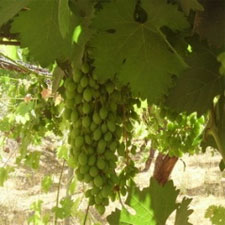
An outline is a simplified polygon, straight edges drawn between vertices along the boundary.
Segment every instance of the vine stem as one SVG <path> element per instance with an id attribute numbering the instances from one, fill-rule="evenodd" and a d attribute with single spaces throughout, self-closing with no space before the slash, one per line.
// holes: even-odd
<path id="1" fill-rule="evenodd" d="M 55 207 L 57 208 L 59 204 L 59 200 L 60 190 L 62 178 L 65 165 L 66 160 L 64 160 L 63 163 L 62 168 L 60 174 L 58 186 L 57 191 L 56 202 L 56 206 Z M 55 218 L 54 224 L 57 225 L 57 219 L 58 219 L 56 215 Z"/>
<path id="2" fill-rule="evenodd" d="M 31 70 L 25 66 L 24 66 L 20 64 L 16 61 L 6 55 L 1 52 L 0 51 L 0 56 L 1 56 L 10 61 L 11 62 L 16 66 L 22 71 L 24 71 L 24 73 L 27 73 L 32 74 L 30 73 L 43 77 L 48 78 L 52 78 L 52 76 L 46 74 L 46 75 L 41 74 L 35 71 L 36 70 Z"/>
<path id="3" fill-rule="evenodd" d="M 83 225 L 86 225 L 87 219 L 88 214 L 90 206 L 90 202 L 89 202 L 87 207 L 84 220 Z"/>

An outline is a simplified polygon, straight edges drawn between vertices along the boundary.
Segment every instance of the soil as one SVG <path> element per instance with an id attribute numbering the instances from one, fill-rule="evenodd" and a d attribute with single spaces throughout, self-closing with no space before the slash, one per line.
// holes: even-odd
<path id="1" fill-rule="evenodd" d="M 41 158 L 40 167 L 37 171 L 21 165 L 14 172 L 10 174 L 10 178 L 6 181 L 3 187 L 0 187 L 0 205 L 1 209 L 0 216 L 0 225 L 27 225 L 27 218 L 32 215 L 32 211 L 30 209 L 30 205 L 34 202 L 41 199 L 45 202 L 43 204 L 44 210 L 49 211 L 55 204 L 59 177 L 62 169 L 62 161 L 56 161 L 56 154 L 57 142 L 55 145 L 50 141 L 46 140 L 40 150 L 44 152 Z M 221 159 L 220 155 L 216 153 L 212 154 L 212 150 L 208 150 L 205 154 L 201 154 L 192 156 L 185 156 L 181 159 L 179 159 L 172 173 L 171 177 L 177 187 L 181 191 L 180 199 L 185 196 L 193 199 L 191 203 L 191 207 L 194 211 L 189 220 L 193 225 L 211 225 L 210 221 L 204 218 L 205 210 L 211 205 L 220 205 L 225 206 L 225 172 L 220 172 L 218 165 Z M 17 147 L 15 143 L 11 143 L 6 149 L 1 150 L 2 160 L 0 166 L 6 165 L 14 165 L 15 160 L 17 153 Z M 40 185 L 42 178 L 46 175 L 53 175 L 53 185 L 49 193 L 45 193 L 41 191 Z M 148 179 L 145 179 L 152 174 L 151 167 L 150 170 L 139 174 L 136 179 L 137 183 L 143 187 L 148 186 Z M 60 194 L 61 197 L 65 196 L 65 188 L 67 184 L 69 170 L 65 168 L 64 172 Z M 100 225 L 105 223 L 104 217 L 100 218 L 94 209 L 90 209 L 91 217 L 101 219 Z M 105 216 L 118 205 L 118 202 L 107 209 Z M 80 205 L 81 211 L 86 211 L 86 204 L 84 200 Z M 174 215 L 171 215 L 168 221 L 167 225 L 172 225 L 173 223 Z M 77 192 L 77 196 L 82 196 L 82 186 L 79 186 Z M 70 221 L 70 224 L 80 224 L 76 218 Z M 59 221 L 57 224 L 66 224 Z"/>

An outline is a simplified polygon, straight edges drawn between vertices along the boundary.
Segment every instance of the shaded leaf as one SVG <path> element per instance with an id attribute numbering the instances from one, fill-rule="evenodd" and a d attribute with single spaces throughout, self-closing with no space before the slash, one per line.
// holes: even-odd
<path id="1" fill-rule="evenodd" d="M 118 74 L 119 80 L 125 83 L 129 82 L 131 87 L 135 93 L 140 93 L 142 97 L 147 98 L 152 102 L 157 100 L 166 92 L 171 83 L 171 77 L 173 73 L 177 75 L 184 69 L 185 64 L 179 55 L 176 54 L 169 44 L 160 28 L 165 26 L 174 31 L 187 28 L 188 24 L 183 14 L 177 10 L 176 6 L 170 4 L 166 4 L 164 0 L 142 0 L 143 11 L 147 14 L 146 19 L 143 23 L 139 22 L 134 18 L 136 6 L 136 0 L 124 0 L 106 4 L 100 12 L 95 20 L 95 27 L 101 31 L 93 40 L 92 45 L 94 49 L 95 66 L 96 68 L 95 72 L 98 77 L 104 79 L 111 78 Z"/>
<path id="2" fill-rule="evenodd" d="M 21 12 L 14 20 L 11 31 L 14 33 L 18 33 L 21 40 L 21 47 L 29 47 L 30 53 L 42 66 L 46 66 L 53 62 L 57 59 L 63 61 L 70 57 L 72 52 L 72 40 L 73 26 L 76 25 L 76 20 L 71 19 L 70 32 L 65 39 L 63 38 L 60 32 L 58 22 L 58 0 L 48 0 L 42 1 L 30 0 L 29 10 Z"/>
<path id="3" fill-rule="evenodd" d="M 28 4 L 29 0 L 1 0 L 0 3 L 0 27 L 9 20 L 13 17 L 23 8 Z"/>
<path id="4" fill-rule="evenodd" d="M 63 38 L 67 36 L 68 35 L 70 31 L 69 29 L 70 25 L 71 13 L 68 3 L 68 0 L 59 0 L 58 3 L 58 13 L 59 29 L 61 34 Z"/>
<path id="5" fill-rule="evenodd" d="M 204 114 L 211 107 L 213 99 L 215 96 L 223 92 L 224 88 L 223 81 L 224 78 L 218 73 L 219 64 L 214 56 L 206 50 L 199 50 L 198 52 L 189 54 L 191 55 L 186 60 L 190 67 L 191 68 L 186 69 L 176 81 L 175 87 L 171 89 L 167 98 L 166 103 L 170 108 L 172 108 L 178 112 L 182 112 L 185 111 L 189 113 L 196 112 L 200 115 Z"/>
<path id="6" fill-rule="evenodd" d="M 64 71 L 58 66 L 54 69 L 53 76 L 53 81 L 52 88 L 52 92 L 54 95 L 57 91 L 63 78 L 65 75 Z"/>
<path id="7" fill-rule="evenodd" d="M 179 0 L 181 6 L 186 15 L 189 15 L 190 11 L 190 10 L 199 11 L 203 11 L 204 9 L 202 5 L 197 1 L 199 0 Z"/>
<path id="8" fill-rule="evenodd" d="M 189 204 L 191 203 L 192 199 L 184 198 L 183 199 L 181 203 L 180 203 L 176 213 L 175 224 L 173 225 L 192 225 L 192 224 L 188 222 L 189 217 L 193 212 L 193 210 L 191 209 L 189 209 Z"/>

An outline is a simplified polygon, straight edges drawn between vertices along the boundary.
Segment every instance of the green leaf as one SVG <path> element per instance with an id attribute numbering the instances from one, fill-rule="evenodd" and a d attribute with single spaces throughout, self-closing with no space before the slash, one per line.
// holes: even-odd
<path id="1" fill-rule="evenodd" d="M 53 183 L 52 177 L 50 176 L 45 176 L 42 180 L 41 185 L 42 189 L 44 192 L 48 192 L 51 187 Z"/>
<path id="2" fill-rule="evenodd" d="M 0 170 L 0 186 L 3 186 L 6 180 L 8 179 L 9 173 L 13 172 L 15 170 L 11 167 L 7 166 L 8 167 L 1 167 Z"/>
<path id="3" fill-rule="evenodd" d="M 207 210 L 205 214 L 205 218 L 209 218 L 211 221 L 213 225 L 224 225 L 225 223 L 225 208 L 221 206 L 219 206 L 211 205 Z"/>
<path id="4" fill-rule="evenodd" d="M 191 68 L 186 69 L 176 81 L 175 87 L 170 91 L 168 96 L 166 100 L 166 104 L 171 108 L 179 112 L 185 111 L 189 113 L 196 112 L 200 115 L 204 114 L 211 107 L 213 99 L 215 96 L 223 92 L 224 88 L 223 81 L 224 78 L 218 73 L 219 64 L 214 56 L 206 50 L 200 50 L 200 51 L 192 53 L 186 60 L 190 67 Z"/>
<path id="5" fill-rule="evenodd" d="M 21 115 L 21 116 L 25 116 L 25 115 L 30 113 L 34 106 L 34 104 L 31 100 L 30 102 L 21 102 L 16 109 L 16 112 L 14 113 Z"/>
<path id="6" fill-rule="evenodd" d="M 104 5 L 104 7 L 97 16 L 94 23 L 96 28 L 100 31 L 91 43 L 94 49 L 95 66 L 96 68 L 95 72 L 98 77 L 104 79 L 113 77 L 118 73 L 119 80 L 125 83 L 129 82 L 131 87 L 135 93 L 140 93 L 142 97 L 146 97 L 153 102 L 159 99 L 166 92 L 171 83 L 172 74 L 178 75 L 184 69 L 185 64 L 182 59 L 172 47 L 161 30 L 161 27 L 167 27 L 174 31 L 187 28 L 188 24 L 183 14 L 179 11 L 175 5 L 168 4 L 163 0 L 142 0 L 142 12 L 147 21 L 137 22 L 134 18 L 136 4 L 136 0 L 125 0 L 123 1 L 116 1 Z"/>
<path id="7" fill-rule="evenodd" d="M 0 27 L 5 23 L 7 22 L 18 13 L 21 9 L 25 7 L 29 1 L 30 0 L 1 0 L 0 5 Z"/>
<path id="8" fill-rule="evenodd" d="M 56 216 L 57 217 L 61 219 L 63 219 L 70 216 L 72 212 L 73 204 L 74 204 L 72 200 L 68 197 L 65 198 L 60 201 L 61 207 L 55 207 L 53 208 L 53 212 L 55 212 Z"/>
<path id="9" fill-rule="evenodd" d="M 70 30 L 69 31 L 70 24 L 71 12 L 68 4 L 68 0 L 59 0 L 58 3 L 58 17 L 59 25 L 59 29 L 63 38 L 64 38 L 69 34 Z"/>
<path id="10" fill-rule="evenodd" d="M 72 39 L 73 27 L 76 23 L 75 19 L 71 17 L 71 24 L 70 31 L 66 38 L 63 38 L 61 34 L 59 29 L 58 18 L 58 0 L 46 0 L 44 1 L 30 0 L 29 10 L 21 12 L 14 20 L 11 31 L 14 33 L 19 33 L 21 41 L 21 47 L 29 47 L 30 53 L 42 66 L 46 66 L 53 62 L 57 59 L 63 61 L 69 58 L 72 52 Z"/>
<path id="11" fill-rule="evenodd" d="M 202 5 L 197 1 L 199 0 L 179 0 L 181 6 L 186 15 L 189 15 L 190 11 L 190 10 L 199 11 L 203 11 L 204 9 Z"/>
<path id="12" fill-rule="evenodd" d="M 176 213 L 175 224 L 173 225 L 192 225 L 192 224 L 188 222 L 189 217 L 193 212 L 193 210 L 189 209 L 189 204 L 191 203 L 192 199 L 184 198 L 183 199 L 181 203 L 180 203 Z"/>
<path id="13" fill-rule="evenodd" d="M 177 209 L 178 206 L 176 202 L 177 197 L 179 193 L 179 192 L 175 187 L 172 180 L 168 182 L 163 186 L 161 186 L 157 181 L 152 178 L 150 182 L 151 182 L 150 188 L 149 189 L 152 200 L 152 203 L 151 203 L 157 223 L 157 225 L 164 225 L 167 219 L 173 211 Z"/>
<path id="14" fill-rule="evenodd" d="M 179 191 L 176 190 L 174 186 L 172 181 L 170 181 L 164 186 L 159 185 L 157 181 L 152 178 L 150 182 L 150 187 L 146 188 L 141 191 L 133 184 L 130 187 L 129 194 L 126 203 L 136 211 L 136 214 L 134 215 L 129 214 L 127 210 L 123 208 L 120 212 L 118 209 L 106 218 L 111 225 L 164 225 L 167 219 L 172 212 L 177 208 L 176 199 L 178 195 Z"/>
<path id="15" fill-rule="evenodd" d="M 30 152 L 30 153 L 26 155 L 25 163 L 28 167 L 29 166 L 34 169 L 38 169 L 39 168 L 39 164 L 40 160 L 41 152 L 35 151 L 34 152 Z"/>
<path id="16" fill-rule="evenodd" d="M 0 131 L 5 132 L 6 132 L 10 131 L 12 124 L 10 123 L 8 118 L 6 117 L 1 120 L 0 121 Z"/>
<path id="17" fill-rule="evenodd" d="M 59 87 L 62 80 L 65 75 L 64 71 L 58 66 L 54 69 L 53 76 L 52 92 L 53 94 L 56 93 Z"/>
<path id="18" fill-rule="evenodd" d="M 63 159 L 68 160 L 69 156 L 69 150 L 67 146 L 65 145 L 60 146 L 57 150 L 57 156 L 59 159 Z"/>

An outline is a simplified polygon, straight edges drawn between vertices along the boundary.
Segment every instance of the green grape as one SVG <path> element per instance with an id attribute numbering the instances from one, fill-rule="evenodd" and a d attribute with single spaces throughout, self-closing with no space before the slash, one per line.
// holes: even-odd
<path id="1" fill-rule="evenodd" d="M 86 165 L 88 160 L 87 157 L 88 156 L 84 153 L 81 153 L 78 158 L 78 160 L 81 166 L 82 165 Z"/>
<path id="2" fill-rule="evenodd" d="M 107 132 L 104 136 L 104 140 L 107 142 L 110 142 L 112 139 L 112 133 L 111 132 Z"/>
<path id="3" fill-rule="evenodd" d="M 75 83 L 79 83 L 82 76 L 82 74 L 80 70 L 75 70 L 73 74 L 73 80 Z"/>
<path id="4" fill-rule="evenodd" d="M 77 111 L 73 111 L 71 114 L 71 121 L 72 123 L 76 122 L 79 118 L 79 115 Z"/>
<path id="5" fill-rule="evenodd" d="M 111 94 L 114 90 L 114 84 L 110 81 L 106 83 L 106 91 L 109 93 L 107 94 Z"/>
<path id="6" fill-rule="evenodd" d="M 72 96 L 73 95 L 75 91 L 77 86 L 76 85 L 71 79 L 71 82 L 67 85 L 66 90 L 69 94 L 70 92 Z"/>
<path id="7" fill-rule="evenodd" d="M 95 152 L 93 148 L 90 146 L 86 149 L 86 150 L 89 155 L 93 154 Z"/>
<path id="8" fill-rule="evenodd" d="M 86 114 L 90 113 L 91 109 L 91 106 L 87 103 L 85 102 L 82 107 L 82 110 L 84 114 Z"/>
<path id="9" fill-rule="evenodd" d="M 95 164 L 96 160 L 96 156 L 95 155 L 91 155 L 88 160 L 88 164 L 89 166 L 93 166 Z"/>
<path id="10" fill-rule="evenodd" d="M 104 169 L 106 165 L 104 160 L 102 158 L 98 158 L 97 163 L 97 167 L 102 170 Z"/>
<path id="11" fill-rule="evenodd" d="M 72 99 L 67 99 L 65 103 L 65 107 L 71 109 L 73 109 L 74 105 L 74 100 Z"/>
<path id="12" fill-rule="evenodd" d="M 103 186 L 101 193 L 102 197 L 106 198 L 108 195 L 109 197 L 109 195 L 112 190 L 111 191 L 111 186 L 107 185 L 105 186 Z"/>
<path id="13" fill-rule="evenodd" d="M 103 185 L 103 181 L 102 177 L 98 175 L 98 177 L 97 175 L 94 179 L 94 183 L 96 187 L 101 187 Z"/>
<path id="14" fill-rule="evenodd" d="M 91 101 L 93 96 L 92 89 L 91 90 L 88 86 L 84 91 L 83 93 L 83 97 L 85 101 L 90 102 Z"/>
<path id="15" fill-rule="evenodd" d="M 86 134 L 88 135 L 85 135 L 84 140 L 85 138 L 85 143 L 89 145 L 93 144 L 92 143 L 92 139 L 91 139 L 90 135 Z"/>
<path id="16" fill-rule="evenodd" d="M 94 166 L 92 166 L 89 171 L 89 173 L 92 177 L 96 177 L 98 174 L 98 169 Z M 96 184 L 96 186 L 97 186 L 97 185 Z"/>
<path id="17" fill-rule="evenodd" d="M 89 82 L 87 77 L 84 76 L 84 78 L 83 76 L 80 82 L 81 87 L 83 88 L 87 87 L 88 83 Z"/>
<path id="18" fill-rule="evenodd" d="M 90 126 L 90 129 L 92 132 L 96 130 L 97 126 L 96 123 L 92 122 Z"/>
<path id="19" fill-rule="evenodd" d="M 83 65 L 82 63 L 81 70 L 84 74 L 85 72 L 85 74 L 89 72 L 90 68 L 88 64 L 86 63 L 84 63 Z"/>
<path id="20" fill-rule="evenodd" d="M 115 141 L 114 141 L 110 143 L 110 147 L 109 145 L 110 150 L 114 152 L 116 150 L 118 143 Z"/>
<path id="21" fill-rule="evenodd" d="M 98 187 L 94 186 L 91 191 L 91 194 L 94 195 L 98 194 L 100 191 L 100 189 Z"/>
<path id="22" fill-rule="evenodd" d="M 96 112 L 94 112 L 93 116 L 93 120 L 96 125 L 99 125 L 101 122 L 102 121 L 98 113 Z"/>
<path id="23" fill-rule="evenodd" d="M 105 212 L 105 208 L 109 203 L 109 198 L 115 201 L 116 193 L 113 187 L 118 186 L 118 191 L 122 190 L 123 194 L 128 191 L 126 189 L 122 189 L 121 185 L 126 185 L 128 180 L 135 175 L 135 171 L 132 166 L 127 165 L 123 168 L 121 174 L 127 175 L 121 178 L 117 175 L 118 155 L 125 157 L 125 147 L 131 151 L 132 149 L 132 144 L 131 140 L 133 128 L 131 121 L 131 115 L 136 118 L 133 105 L 137 101 L 131 95 L 130 90 L 126 87 L 120 86 L 113 80 L 99 80 L 94 73 L 94 68 L 88 64 L 82 64 L 81 69 L 74 72 L 72 78 L 67 78 L 64 83 L 65 91 L 65 105 L 66 109 L 63 116 L 71 122 L 69 138 L 68 142 L 71 144 L 71 157 L 77 168 L 76 173 L 78 180 L 87 183 L 90 188 L 84 195 L 89 199 L 89 203 L 96 206 L 101 214 Z M 122 138 L 126 133 L 126 143 L 121 143 Z"/>
<path id="24" fill-rule="evenodd" d="M 103 123 L 101 126 L 102 133 L 106 133 L 107 129 L 107 127 L 106 123 Z"/>
<path id="25" fill-rule="evenodd" d="M 89 174 L 85 174 L 84 176 L 84 180 L 83 178 L 84 182 L 89 183 L 92 179 L 92 178 Z"/>
<path id="26" fill-rule="evenodd" d="M 110 121 L 107 121 L 107 126 L 109 130 L 109 131 L 114 132 L 115 132 L 116 128 L 116 124 L 112 121 L 108 120 Z"/>
<path id="27" fill-rule="evenodd" d="M 103 120 L 105 120 L 108 114 L 108 110 L 106 108 L 102 107 L 99 112 L 100 118 Z"/>
<path id="28" fill-rule="evenodd" d="M 97 148 L 97 152 L 98 154 L 102 154 L 105 150 L 106 148 L 106 144 L 105 140 L 101 139 L 98 143 Z"/>
<path id="29" fill-rule="evenodd" d="M 88 128 L 90 126 L 91 122 L 90 118 L 87 116 L 86 116 L 82 118 L 82 126 L 86 128 Z"/>
<path id="30" fill-rule="evenodd" d="M 101 204 L 102 200 L 102 198 L 98 195 L 96 195 L 95 198 L 95 203 L 97 204 Z"/>
<path id="31" fill-rule="evenodd" d="M 84 138 L 82 136 L 78 136 L 75 140 L 75 145 L 77 148 L 81 147 L 84 143 Z"/>
<path id="32" fill-rule="evenodd" d="M 73 107 L 75 102 L 75 105 L 77 105 L 81 103 L 82 101 L 82 96 L 78 94 L 77 94 L 74 96 Z"/>
<path id="33" fill-rule="evenodd" d="M 82 94 L 84 89 L 83 87 L 79 85 L 77 88 L 77 92 L 78 94 Z"/>
<path id="34" fill-rule="evenodd" d="M 107 160 L 113 159 L 112 158 L 114 154 L 110 151 L 106 151 L 104 154 L 104 156 L 106 159 Z"/>
<path id="35" fill-rule="evenodd" d="M 80 165 L 80 169 L 79 167 L 80 170 L 80 173 L 85 174 L 87 174 L 89 170 L 89 168 L 86 164 L 84 165 Z"/>
<path id="36" fill-rule="evenodd" d="M 98 128 L 94 131 L 93 135 L 93 139 L 96 141 L 97 141 L 101 138 L 102 134 L 101 130 L 102 129 Z"/>

